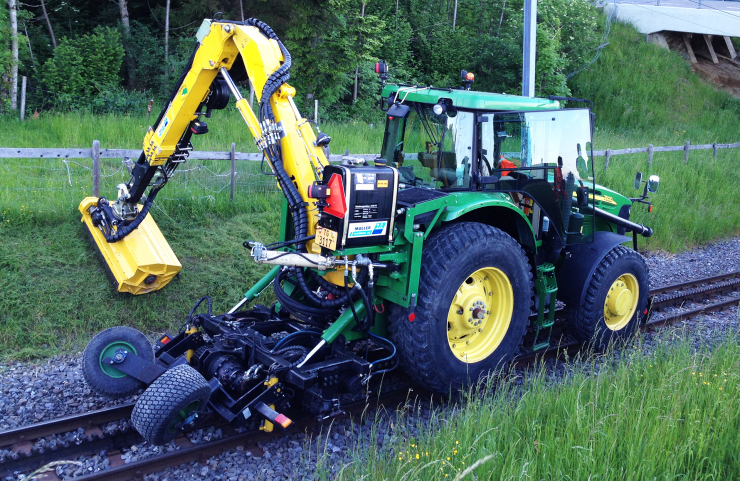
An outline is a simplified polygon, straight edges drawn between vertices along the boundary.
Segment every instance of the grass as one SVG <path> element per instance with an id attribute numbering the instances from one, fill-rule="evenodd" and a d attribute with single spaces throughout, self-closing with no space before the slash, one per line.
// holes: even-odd
<path id="1" fill-rule="evenodd" d="M 159 293 L 133 298 L 115 296 L 82 232 L 76 207 L 91 191 L 90 162 L 85 159 L 42 159 L 28 160 L 0 159 L 0 324 L 0 343 L 4 357 L 24 358 L 81 348 L 93 333 L 110 325 L 129 324 L 151 331 L 178 327 L 194 302 L 205 293 L 213 296 L 216 312 L 229 308 L 264 270 L 251 262 L 241 244 L 246 239 L 273 241 L 278 237 L 279 205 L 282 199 L 272 179 L 259 174 L 259 162 L 239 162 L 235 202 L 229 202 L 229 165 L 223 161 L 189 161 L 159 196 L 152 214 L 184 265 L 181 278 Z M 595 99 L 597 121 L 594 142 L 595 149 L 672 145 L 739 141 L 740 110 L 734 100 L 701 81 L 678 55 L 648 44 L 631 28 L 615 23 L 607 48 L 595 66 L 573 78 L 574 94 Z M 612 157 L 608 171 L 603 171 L 603 158 L 596 158 L 597 181 L 629 195 L 635 170 L 661 175 L 661 191 L 651 197 L 656 207 L 651 215 L 639 204 L 634 210 L 633 219 L 655 228 L 655 237 L 640 242 L 649 248 L 677 251 L 740 233 L 740 210 L 736 206 L 740 149 L 721 150 L 716 161 L 710 151 L 692 151 L 685 166 L 682 153 L 656 153 L 651 172 L 647 170 L 647 154 Z M 41 114 L 40 118 L 22 123 L 8 117 L 0 117 L 0 147 L 89 147 L 96 138 L 104 148 L 138 148 L 151 119 L 144 115 Z M 209 121 L 210 133 L 194 139 L 196 149 L 226 151 L 234 141 L 240 151 L 255 151 L 254 144 L 239 116 L 229 109 L 215 112 Z M 379 151 L 383 132 L 382 125 L 323 123 L 323 130 L 332 135 L 332 152 L 370 153 Z M 114 186 L 128 178 L 118 159 L 103 159 L 102 194 L 115 196 Z"/>
<path id="2" fill-rule="evenodd" d="M 354 453 L 352 461 L 332 471 L 330 461 L 325 459 L 322 479 L 370 480 L 535 479 L 561 480 L 684 479 L 698 480 L 737 479 L 740 474 L 740 439 L 736 434 L 740 416 L 740 348 L 737 334 L 732 334 L 711 350 L 706 347 L 696 349 L 692 339 L 679 334 L 678 339 L 659 344 L 654 353 L 645 356 L 640 343 L 617 356 L 613 353 L 570 364 L 566 371 L 570 373 L 563 381 L 552 380 L 543 365 L 537 366 L 522 379 L 510 378 L 498 383 L 494 392 L 485 388 L 469 392 L 460 403 L 444 408 L 431 407 L 431 416 L 411 427 L 405 422 L 391 423 L 390 432 L 372 434 L 372 439 L 361 447 L 348 446 L 348 451 Z M 420 411 L 431 406 L 417 406 L 393 415 L 423 419 Z"/>

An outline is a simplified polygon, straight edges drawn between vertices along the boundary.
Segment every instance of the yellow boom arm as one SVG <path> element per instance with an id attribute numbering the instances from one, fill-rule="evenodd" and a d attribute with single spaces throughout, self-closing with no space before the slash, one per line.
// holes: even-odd
<path id="1" fill-rule="evenodd" d="M 236 107 L 244 119 L 258 146 L 264 151 L 281 187 L 289 201 L 296 205 L 307 201 L 308 186 L 319 178 L 328 162 L 308 121 L 301 116 L 293 101 L 296 90 L 278 77 L 289 55 L 270 28 L 261 22 L 251 19 L 246 22 L 204 21 L 197 33 L 198 44 L 189 67 L 178 83 L 155 126 L 149 128 L 144 139 L 142 155 L 134 166 L 131 180 L 119 192 L 118 201 L 109 204 L 105 198 L 87 197 L 80 205 L 82 219 L 103 257 L 121 292 L 140 294 L 161 288 L 181 269 L 180 264 L 148 212 L 155 195 L 167 181 L 179 163 L 184 162 L 191 148 L 190 141 L 203 107 L 221 108 L 218 98 L 228 94 L 226 87 L 236 99 Z M 227 72 L 235 66 L 239 69 L 244 67 L 260 102 L 260 108 L 270 114 L 259 120 L 242 96 Z M 312 236 L 318 219 L 312 210 L 303 209 L 305 236 Z M 149 193 L 143 206 L 136 207 L 148 187 Z M 265 91 L 272 92 L 267 100 L 262 97 Z M 307 241 L 310 251 L 314 242 Z"/>

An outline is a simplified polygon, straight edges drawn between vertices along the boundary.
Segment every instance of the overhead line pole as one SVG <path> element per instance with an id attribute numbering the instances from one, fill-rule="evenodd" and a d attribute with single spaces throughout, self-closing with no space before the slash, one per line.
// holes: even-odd
<path id="1" fill-rule="evenodd" d="M 536 32 L 537 4 L 537 0 L 525 0 L 524 7 L 524 31 L 523 54 L 523 67 L 522 90 L 522 95 L 526 97 L 534 97 L 535 75 Z"/>

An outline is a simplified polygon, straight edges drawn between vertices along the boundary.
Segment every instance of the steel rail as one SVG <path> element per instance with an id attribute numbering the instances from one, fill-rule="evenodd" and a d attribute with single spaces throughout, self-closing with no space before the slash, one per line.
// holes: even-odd
<path id="1" fill-rule="evenodd" d="M 17 459 L 6 459 L 0 465 L 0 477 L 31 470 L 51 461 L 90 453 L 105 449 L 119 450 L 140 442 L 142 438 L 132 430 L 106 434 L 98 429 L 101 425 L 130 417 L 134 404 L 126 404 L 111 408 L 70 416 L 0 432 L 0 448 L 9 449 L 18 454 Z M 173 452 L 149 457 L 130 463 L 76 478 L 82 480 L 104 479 L 113 481 L 134 479 L 146 473 L 158 471 L 190 461 L 207 458 L 238 446 L 243 446 L 248 450 L 257 450 L 256 443 L 266 441 L 282 432 L 267 433 L 263 431 L 236 432 L 227 427 L 223 438 L 209 443 L 193 445 L 184 436 L 175 440 L 181 448 Z M 690 301 L 698 297 L 705 298 L 719 292 L 740 291 L 740 271 L 655 288 L 650 291 L 651 310 Z M 658 319 L 651 319 L 640 329 L 645 330 L 682 321 L 706 313 L 728 308 L 740 304 L 740 298 L 733 298 L 670 314 Z M 541 351 L 519 356 L 512 363 L 512 367 L 520 367 L 543 361 L 575 355 L 582 350 L 583 344 L 576 342 L 566 342 Z M 78 444 L 62 446 L 56 450 L 33 452 L 32 441 L 45 437 L 75 431 L 81 428 L 86 430 Z M 316 420 L 307 415 L 301 415 L 294 420 L 304 428 L 319 424 Z M 369 407 L 367 403 L 361 402 L 347 408 L 351 416 Z M 376 398 L 373 403 L 379 405 L 398 393 L 390 393 Z M 425 390 L 414 387 L 418 392 L 428 394 Z M 674 295 L 664 295 L 679 291 Z"/>

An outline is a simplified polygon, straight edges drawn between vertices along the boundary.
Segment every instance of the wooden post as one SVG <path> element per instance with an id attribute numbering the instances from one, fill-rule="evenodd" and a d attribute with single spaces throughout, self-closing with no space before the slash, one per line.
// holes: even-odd
<path id="1" fill-rule="evenodd" d="M 704 38 L 712 59 L 713 63 L 718 64 L 719 62 L 716 54 L 712 44 L 712 40 L 711 35 L 704 34 L 703 36 Z"/>
<path id="2" fill-rule="evenodd" d="M 648 166 L 649 168 L 652 167 L 653 157 L 653 151 L 654 147 L 653 144 L 649 144 L 648 149 Z"/>
<path id="3" fill-rule="evenodd" d="M 611 154 L 611 150 L 609 149 L 606 150 L 605 160 L 604 171 L 606 171 L 609 165 Z"/>
<path id="4" fill-rule="evenodd" d="M 231 147 L 230 157 L 231 161 L 231 168 L 230 191 L 230 199 L 232 203 L 234 199 L 235 183 L 235 173 L 236 175 L 235 166 L 235 148 L 236 144 L 232 142 Z"/>
<path id="5" fill-rule="evenodd" d="M 92 144 L 92 169 L 93 191 L 93 197 L 100 197 L 100 180 L 101 176 L 100 155 L 100 144 L 99 140 L 94 140 Z"/>
<path id="6" fill-rule="evenodd" d="M 315 108 L 314 121 L 317 125 L 318 123 L 318 106 L 319 104 L 318 99 L 315 99 Z"/>
<path id="7" fill-rule="evenodd" d="M 685 33 L 682 34 L 684 42 L 688 52 L 691 63 L 697 63 L 697 60 L 695 55 L 691 46 L 690 39 L 689 35 Z"/>
<path id="8" fill-rule="evenodd" d="M 713 143 L 713 150 L 714 160 L 718 159 L 717 158 L 717 150 L 718 152 L 717 144 L 715 143 Z"/>
<path id="9" fill-rule="evenodd" d="M 20 121 L 23 122 L 24 118 L 26 99 L 26 93 L 27 77 L 22 75 L 21 93 L 20 106 Z"/>
<path id="10" fill-rule="evenodd" d="M 690 145 L 690 141 L 686 141 L 686 143 L 684 149 L 684 163 L 686 164 L 688 163 L 689 149 Z"/>
<path id="11" fill-rule="evenodd" d="M 725 43 L 727 47 L 729 54 L 730 58 L 734 60 L 737 56 L 736 52 L 733 45 L 731 38 L 728 36 L 724 36 Z"/>

